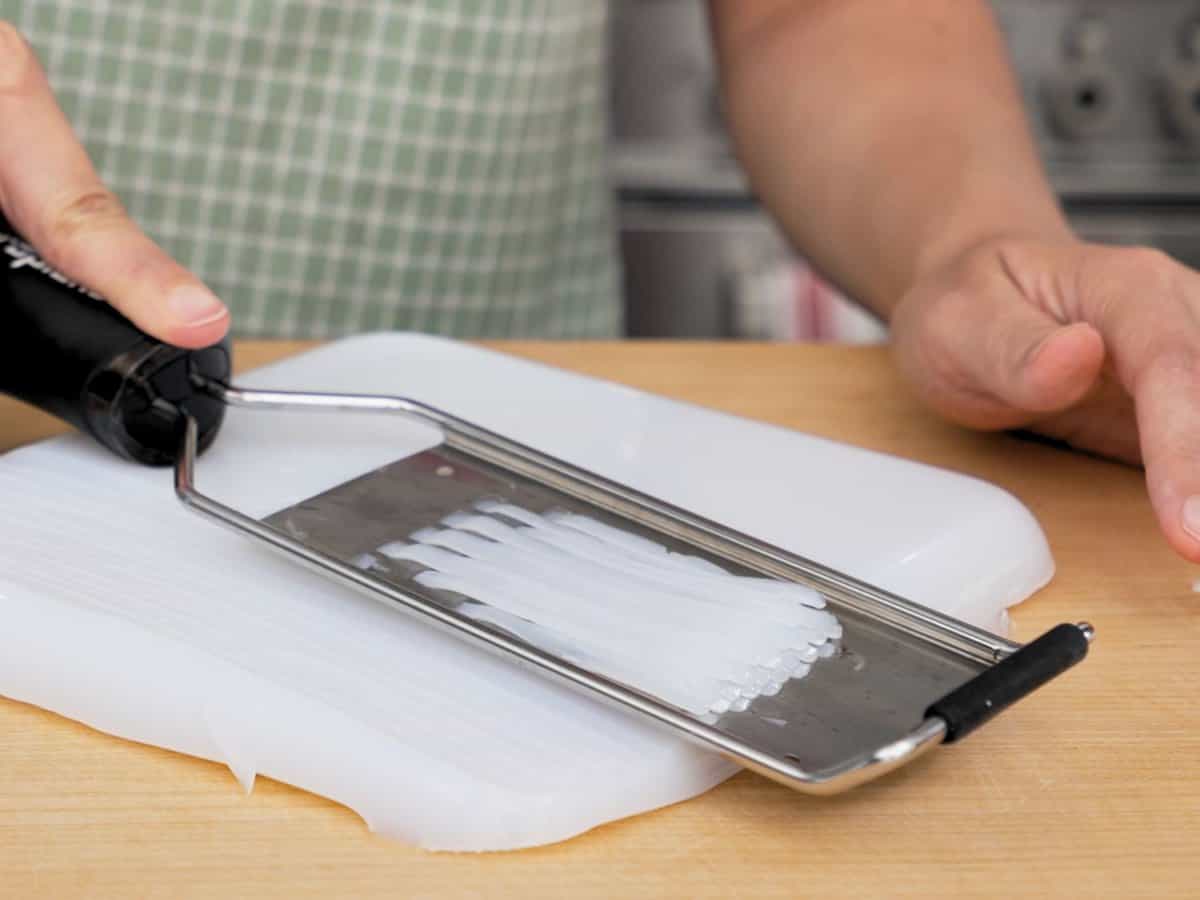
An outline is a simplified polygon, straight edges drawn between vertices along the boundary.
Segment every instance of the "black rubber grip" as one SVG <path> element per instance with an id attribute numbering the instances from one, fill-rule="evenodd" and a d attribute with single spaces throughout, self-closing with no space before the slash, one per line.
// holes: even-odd
<path id="1" fill-rule="evenodd" d="M 1085 631 L 1077 625 L 1063 624 L 1050 630 L 931 705 L 926 712 L 926 717 L 938 717 L 945 721 L 947 728 L 946 743 L 961 739 L 1007 707 L 1029 694 L 1083 659 L 1087 653 L 1089 641 Z"/>
<path id="2" fill-rule="evenodd" d="M 224 404 L 196 387 L 196 376 L 226 382 L 231 362 L 228 341 L 202 350 L 185 350 L 162 343 L 140 331 L 104 301 L 64 277 L 46 262 L 0 218 L 0 390 L 55 415 L 94 437 L 98 442 L 124 458 L 151 465 L 169 465 L 176 457 L 184 410 L 198 420 L 200 449 L 212 443 L 224 417 Z"/>

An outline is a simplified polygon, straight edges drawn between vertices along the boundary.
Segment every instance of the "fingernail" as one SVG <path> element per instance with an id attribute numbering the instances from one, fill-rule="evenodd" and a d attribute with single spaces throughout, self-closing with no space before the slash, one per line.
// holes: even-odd
<path id="1" fill-rule="evenodd" d="M 1200 496 L 1191 496 L 1184 503 L 1182 509 L 1182 523 L 1184 528 L 1193 537 L 1200 541 Z"/>
<path id="2" fill-rule="evenodd" d="M 191 326 L 205 325 L 218 320 L 227 314 L 226 306 L 210 291 L 202 286 L 186 285 L 175 289 L 169 296 L 167 302 L 168 309 L 182 322 Z"/>

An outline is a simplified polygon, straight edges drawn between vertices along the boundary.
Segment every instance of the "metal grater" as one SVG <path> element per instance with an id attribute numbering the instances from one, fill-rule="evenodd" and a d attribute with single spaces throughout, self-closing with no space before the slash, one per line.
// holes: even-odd
<path id="1" fill-rule="evenodd" d="M 206 390 L 225 405 L 254 409 L 401 414 L 438 427 L 444 436 L 441 446 L 381 467 L 258 520 L 198 492 L 195 481 L 198 427 L 189 416 L 176 467 L 176 491 L 182 501 L 199 514 L 266 544 L 325 575 L 592 696 L 644 716 L 789 787 L 813 794 L 837 793 L 892 770 L 937 746 L 957 739 L 1084 657 L 1093 632 L 1089 625 L 1061 625 L 1023 647 L 571 465 L 414 400 L 396 397 L 247 390 L 209 381 Z M 763 575 L 802 583 L 822 593 L 845 629 L 839 653 L 816 663 L 805 678 L 787 681 L 779 695 L 756 698 L 748 709 L 707 721 L 656 696 L 574 664 L 494 624 L 485 624 L 459 611 L 461 595 L 424 587 L 403 571 L 365 571 L 353 561 L 398 534 L 415 531 L 486 498 L 501 498 L 535 512 L 557 509 L 580 512 L 676 550 L 703 557 L 736 574 Z"/>

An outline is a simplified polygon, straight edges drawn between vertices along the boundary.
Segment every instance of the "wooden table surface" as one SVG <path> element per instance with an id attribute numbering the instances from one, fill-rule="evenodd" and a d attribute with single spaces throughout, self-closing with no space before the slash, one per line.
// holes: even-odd
<path id="1" fill-rule="evenodd" d="M 1099 633 L 1088 661 L 958 746 L 936 752 L 905 770 L 835 799 L 810 799 L 745 773 L 696 800 L 605 827 L 563 844 L 508 855 L 432 855 L 374 837 L 343 807 L 266 779 L 246 798 L 225 768 L 111 738 L 31 707 L 0 700 L 0 897 L 637 897 L 719 897 L 1200 896 L 1200 598 L 1191 589 L 1197 570 L 1175 557 L 1158 538 L 1138 471 L 1006 437 L 964 433 L 933 419 L 904 395 L 882 350 L 758 345 L 521 343 L 499 346 L 516 354 L 691 401 L 981 476 L 1010 490 L 1032 508 L 1048 535 L 1060 568 L 1052 584 L 1014 613 L 1019 640 L 1061 621 L 1091 620 Z M 0 398 L 0 451 L 58 430 L 48 420 Z M 298 345 L 250 344 L 238 348 L 241 368 L 295 351 Z"/>

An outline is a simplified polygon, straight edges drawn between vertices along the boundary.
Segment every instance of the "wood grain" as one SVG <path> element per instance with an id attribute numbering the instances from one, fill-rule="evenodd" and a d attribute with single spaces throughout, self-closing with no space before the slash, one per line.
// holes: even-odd
<path id="1" fill-rule="evenodd" d="M 695 801 L 602 828 L 565 844 L 520 853 L 482 856 L 428 854 L 372 837 L 354 815 L 332 803 L 264 779 L 248 798 L 219 766 L 110 738 L 28 706 L 0 701 L 0 897 L 614 897 L 959 897 L 963 896 L 1188 897 L 1200 892 L 1200 713 L 1194 698 L 1200 666 L 1200 599 L 1190 589 L 1196 570 L 1175 557 L 1158 537 L 1138 471 L 1006 437 L 964 433 L 933 419 L 904 394 L 882 350 L 759 345 L 519 343 L 498 346 L 508 352 L 712 407 L 970 473 L 1004 486 L 1031 507 L 1047 531 L 1060 567 L 1054 583 L 1015 612 L 1018 637 L 1027 638 L 1060 621 L 1091 620 L 1099 633 L 1089 661 L 959 746 L 943 750 L 884 780 L 835 799 L 809 799 L 744 774 Z M 8 401 L 0 401 L 0 450 L 53 433 L 55 424 Z M 297 351 L 297 344 L 248 344 L 238 349 L 242 367 Z"/>

